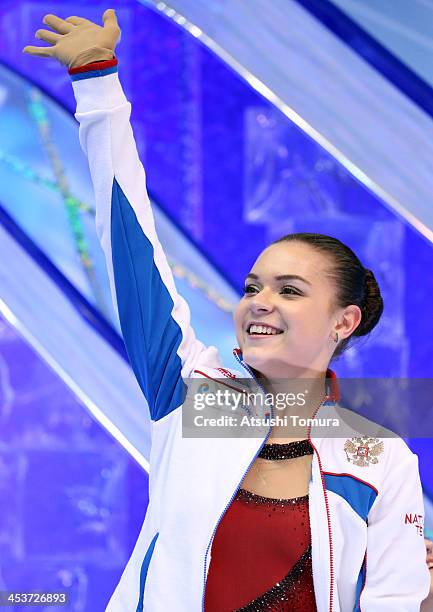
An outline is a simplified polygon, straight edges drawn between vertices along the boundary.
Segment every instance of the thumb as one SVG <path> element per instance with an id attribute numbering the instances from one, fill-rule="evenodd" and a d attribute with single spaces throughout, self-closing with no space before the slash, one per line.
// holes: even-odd
<path id="1" fill-rule="evenodd" d="M 104 26 L 104 27 L 109 26 L 113 26 L 118 27 L 118 24 L 116 14 L 114 9 L 107 9 L 103 14 L 102 18 Z"/>

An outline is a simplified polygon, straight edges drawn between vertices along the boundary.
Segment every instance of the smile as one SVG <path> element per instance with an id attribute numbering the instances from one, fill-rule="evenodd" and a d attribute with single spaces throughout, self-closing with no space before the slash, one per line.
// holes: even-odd
<path id="1" fill-rule="evenodd" d="M 283 333 L 283 330 L 276 328 L 272 326 L 252 323 L 247 326 L 247 332 L 249 336 L 258 337 L 265 337 L 277 335 Z"/>

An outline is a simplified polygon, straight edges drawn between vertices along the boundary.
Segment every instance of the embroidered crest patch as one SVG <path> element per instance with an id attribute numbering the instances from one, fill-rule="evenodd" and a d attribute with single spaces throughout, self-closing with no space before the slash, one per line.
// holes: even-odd
<path id="1" fill-rule="evenodd" d="M 378 464 L 378 456 L 384 452 L 384 442 L 377 438 L 367 437 L 355 437 L 347 440 L 344 445 L 344 450 L 348 461 L 359 467 L 367 467 L 371 464 Z"/>

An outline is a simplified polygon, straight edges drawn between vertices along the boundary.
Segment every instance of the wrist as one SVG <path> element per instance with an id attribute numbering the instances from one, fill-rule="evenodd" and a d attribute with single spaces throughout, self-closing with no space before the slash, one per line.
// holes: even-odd
<path id="1" fill-rule="evenodd" d="M 87 50 L 78 54 L 71 62 L 69 66 L 68 65 L 69 70 L 95 63 L 99 63 L 111 60 L 114 58 L 114 54 L 112 50 L 108 49 L 101 48 L 95 47 Z"/>

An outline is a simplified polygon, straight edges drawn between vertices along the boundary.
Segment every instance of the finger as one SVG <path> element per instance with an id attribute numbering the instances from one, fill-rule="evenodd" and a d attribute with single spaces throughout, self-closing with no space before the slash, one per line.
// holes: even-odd
<path id="1" fill-rule="evenodd" d="M 58 17 L 52 14 L 48 14 L 43 18 L 43 23 L 47 25 L 60 34 L 66 34 L 73 30 L 73 25 Z"/>
<path id="2" fill-rule="evenodd" d="M 27 46 L 23 48 L 23 52 L 34 56 L 43 57 L 51 57 L 52 55 L 52 51 L 53 47 L 43 47 L 31 46 Z"/>
<path id="3" fill-rule="evenodd" d="M 80 25 L 84 23 L 89 22 L 87 19 L 75 16 L 69 16 L 65 21 L 74 25 Z"/>
<path id="4" fill-rule="evenodd" d="M 104 27 L 108 26 L 112 26 L 119 27 L 118 24 L 116 14 L 114 9 L 107 9 L 103 14 L 102 18 L 104 26 Z"/>
<path id="5" fill-rule="evenodd" d="M 39 39 L 54 45 L 58 40 L 62 38 L 62 35 L 57 34 L 48 30 L 39 29 L 35 34 L 35 38 Z"/>

